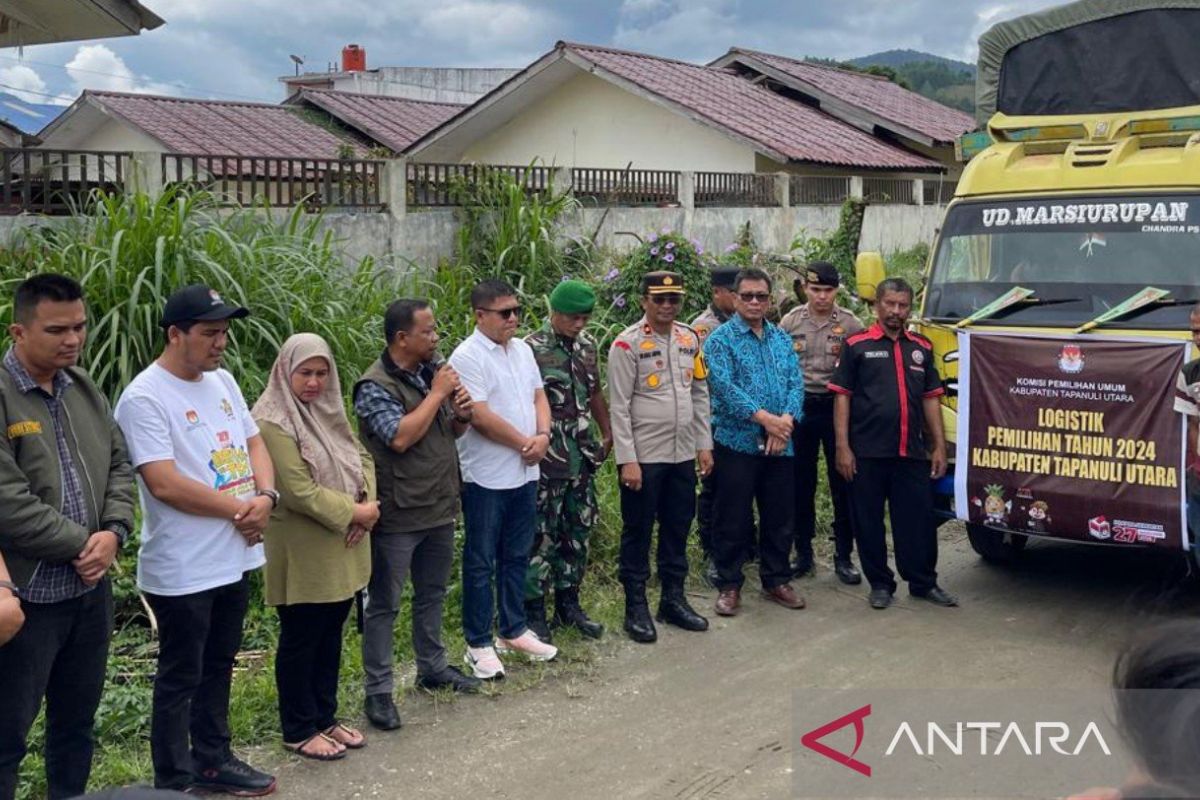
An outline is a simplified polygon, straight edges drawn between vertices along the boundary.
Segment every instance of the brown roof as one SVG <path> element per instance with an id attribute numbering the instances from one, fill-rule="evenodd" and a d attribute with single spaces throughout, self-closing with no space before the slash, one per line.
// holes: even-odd
<path id="1" fill-rule="evenodd" d="M 735 72 L 606 47 L 560 42 L 556 48 L 586 62 L 602 73 L 633 85 L 681 108 L 696 119 L 745 140 L 767 154 L 785 160 L 850 167 L 903 170 L 943 169 L 940 163 L 881 140 L 808 105 L 790 99 L 737 76 Z"/>
<path id="2" fill-rule="evenodd" d="M 203 100 L 87 90 L 81 99 L 95 104 L 105 112 L 123 120 L 161 142 L 168 151 L 177 153 L 310 158 L 337 158 L 339 147 L 349 143 L 361 157 L 366 149 L 349 134 L 333 130 L 305 119 L 297 109 L 273 104 Z"/>
<path id="3" fill-rule="evenodd" d="M 306 102 L 328 113 L 343 123 L 398 154 L 426 133 L 440 125 L 464 109 L 465 105 L 419 101 L 401 98 L 344 92 L 303 89 L 286 101 L 289 105 Z"/>
<path id="4" fill-rule="evenodd" d="M 733 48 L 728 55 L 744 58 L 752 63 L 755 59 L 794 80 L 793 88 L 811 88 L 863 110 L 884 120 L 896 123 L 927 136 L 936 143 L 952 143 L 960 136 L 975 129 L 975 121 L 972 115 L 949 107 L 900 86 L 884 77 L 837 68 L 757 51 Z"/>

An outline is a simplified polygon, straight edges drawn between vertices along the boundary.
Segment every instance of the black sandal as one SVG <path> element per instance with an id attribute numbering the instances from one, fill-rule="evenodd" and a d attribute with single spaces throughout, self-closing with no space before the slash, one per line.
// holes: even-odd
<path id="1" fill-rule="evenodd" d="M 301 742 L 295 744 L 283 742 L 284 749 L 294 754 L 302 757 L 320 761 L 328 761 L 339 760 L 345 757 L 346 753 L 345 745 L 322 732 L 318 732 Z M 319 737 L 336 746 L 344 748 L 334 753 L 317 753 L 303 750 L 307 745 Z"/>

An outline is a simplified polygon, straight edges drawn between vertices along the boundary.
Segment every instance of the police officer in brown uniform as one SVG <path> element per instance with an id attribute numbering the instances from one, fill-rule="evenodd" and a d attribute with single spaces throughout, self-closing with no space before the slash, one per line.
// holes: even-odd
<path id="1" fill-rule="evenodd" d="M 707 375 L 697 334 L 689 327 L 676 321 L 684 295 L 682 277 L 675 272 L 649 272 L 642 280 L 644 317 L 617 336 L 610 350 L 607 375 L 616 461 L 619 467 L 621 511 L 623 520 L 618 573 L 626 592 L 625 629 L 635 642 L 650 643 L 658 637 L 648 609 L 645 586 L 650 576 L 649 553 L 654 526 L 658 523 L 657 567 L 662 589 L 657 620 L 695 631 L 707 630 L 708 622 L 691 608 L 683 593 L 687 572 L 686 541 L 695 513 L 697 460 L 702 476 L 712 471 L 712 450 Z"/>
<path id="2" fill-rule="evenodd" d="M 802 367 L 805 386 L 803 415 L 793 431 L 796 479 L 795 498 L 795 558 L 792 564 L 794 576 L 799 577 L 813 568 L 812 544 L 815 532 L 815 501 L 820 451 L 824 450 L 826 469 L 834 511 L 835 573 L 844 584 L 861 584 L 861 574 L 851 561 L 853 543 L 846 483 L 836 470 L 833 418 L 834 394 L 827 388 L 847 338 L 863 330 L 863 326 L 852 313 L 836 304 L 839 275 L 835 265 L 817 260 L 808 265 L 802 285 L 807 302 L 791 310 L 780 322 L 780 327 L 791 336 Z"/>
<path id="3" fill-rule="evenodd" d="M 691 326 L 700 339 L 701 347 L 709 334 L 729 319 L 736 309 L 736 298 L 733 287 L 739 268 L 716 265 L 711 268 L 710 275 L 712 294 L 710 305 L 692 321 Z M 711 473 L 701 478 L 701 488 L 697 508 L 697 527 L 700 544 L 709 563 L 705 579 L 715 587 L 715 568 L 711 562 L 712 546 L 713 501 L 715 494 L 715 482 Z"/>

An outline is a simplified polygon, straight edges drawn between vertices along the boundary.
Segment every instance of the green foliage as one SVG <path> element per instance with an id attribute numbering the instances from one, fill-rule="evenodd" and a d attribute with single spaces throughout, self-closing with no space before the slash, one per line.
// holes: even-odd
<path id="1" fill-rule="evenodd" d="M 456 258 L 458 267 L 471 269 L 476 276 L 504 279 L 528 296 L 539 296 L 547 293 L 578 260 L 578 256 L 572 259 L 560 241 L 562 223 L 565 217 L 579 208 L 579 202 L 568 192 L 556 192 L 552 183 L 543 191 L 530 191 L 507 171 L 481 170 L 474 181 L 458 180 L 452 190 L 459 205 L 458 214 L 460 225 L 457 236 Z"/>
<path id="2" fill-rule="evenodd" d="M 382 340 L 382 311 L 395 295 L 396 280 L 368 257 L 347 268 L 331 234 L 320 230 L 320 216 L 306 215 L 300 207 L 277 219 L 256 210 L 220 210 L 209 194 L 171 188 L 155 201 L 143 195 L 97 195 L 87 210 L 58 225 L 25 229 L 13 248 L 0 250 L 0 324 L 10 322 L 13 285 L 36 271 L 53 271 L 71 276 L 83 284 L 90 317 L 89 342 L 81 363 L 111 400 L 160 352 L 164 339 L 158 324 L 166 297 L 177 288 L 192 283 L 207 283 L 231 301 L 251 308 L 252 317 L 234 322 L 225 362 L 252 401 L 261 390 L 281 343 L 294 332 L 315 332 L 326 338 L 339 358 L 356 365 L 367 363 L 379 351 Z"/>
<path id="3" fill-rule="evenodd" d="M 819 260 L 829 261 L 837 267 L 844 284 L 854 285 L 854 266 L 857 255 L 866 203 L 859 199 L 849 198 L 842 204 L 838 228 L 828 238 L 812 237 L 802 230 L 796 236 L 790 246 L 790 252 L 804 263 Z"/>
<path id="4" fill-rule="evenodd" d="M 810 57 L 806 60 L 848 70 L 881 76 L 899 85 L 945 105 L 973 114 L 975 109 L 975 79 L 972 65 L 915 51 L 888 51 L 848 62 Z"/>
<path id="5" fill-rule="evenodd" d="M 649 234 L 628 257 L 622 267 L 615 268 L 605 275 L 598 290 L 598 306 L 610 310 L 613 319 L 626 325 L 636 322 L 642 314 L 640 303 L 642 278 L 649 272 L 664 270 L 681 273 L 686 294 L 678 319 L 687 322 L 703 311 L 709 302 L 711 281 L 703 249 L 698 243 L 668 229 L 659 232 Z"/>

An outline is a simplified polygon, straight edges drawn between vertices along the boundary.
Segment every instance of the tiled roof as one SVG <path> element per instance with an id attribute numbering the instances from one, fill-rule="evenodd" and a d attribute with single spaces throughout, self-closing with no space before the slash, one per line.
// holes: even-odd
<path id="1" fill-rule="evenodd" d="M 921 133 L 938 143 L 952 142 L 963 134 L 974 130 L 976 126 L 973 116 L 906 89 L 881 76 L 865 74 L 762 52 L 734 48 L 730 54 L 743 54 L 820 91 L 879 117 Z"/>
<path id="2" fill-rule="evenodd" d="M 124 120 L 162 143 L 168 151 L 177 153 L 318 158 L 336 158 L 340 146 L 351 144 L 359 156 L 365 156 L 365 149 L 351 137 L 305 119 L 295 108 L 270 104 L 201 100 L 87 90 L 83 96 L 108 113 Z"/>
<path id="3" fill-rule="evenodd" d="M 353 128 L 395 152 L 401 152 L 416 140 L 464 109 L 464 105 L 418 101 L 409 99 L 344 92 L 303 89 L 288 103 L 307 102 L 330 114 L 349 127 Z"/>
<path id="4" fill-rule="evenodd" d="M 788 160 L 851 167 L 918 170 L 941 169 L 941 163 L 895 146 L 849 125 L 817 109 L 787 98 L 742 78 L 732 72 L 643 54 L 595 46 L 559 42 L 559 48 L 614 76 L 681 107 L 698 119 L 747 140 L 768 152 L 781 155 Z"/>

